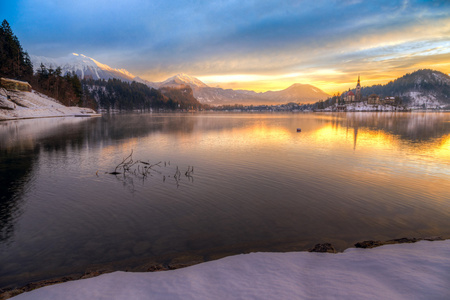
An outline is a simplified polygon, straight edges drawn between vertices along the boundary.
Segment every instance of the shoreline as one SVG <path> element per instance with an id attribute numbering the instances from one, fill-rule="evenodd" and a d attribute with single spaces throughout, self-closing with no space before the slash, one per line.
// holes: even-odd
<path id="1" fill-rule="evenodd" d="M 422 241 L 442 241 L 450 239 L 437 236 L 432 237 L 416 238 L 401 238 L 384 241 L 374 240 L 368 240 L 359 242 L 350 247 L 337 251 L 333 245 L 329 243 L 317 244 L 313 247 L 307 250 L 279 251 L 246 251 L 239 254 L 235 253 L 217 253 L 207 257 L 199 255 L 193 253 L 189 255 L 184 253 L 178 256 L 168 255 L 153 259 L 149 259 L 133 267 L 126 267 L 126 262 L 113 262 L 101 264 L 86 269 L 84 274 L 76 273 L 69 274 L 37 281 L 32 281 L 20 287 L 6 287 L 0 290 L 0 300 L 5 300 L 23 293 L 44 287 L 61 283 L 96 277 L 101 275 L 119 271 L 144 273 L 164 271 L 180 269 L 199 264 L 214 261 L 223 258 L 243 254 L 261 252 L 270 253 L 309 252 L 337 254 L 342 253 L 348 249 L 356 248 L 369 249 L 387 245 L 402 244 L 410 244 Z"/>
<path id="2" fill-rule="evenodd" d="M 7 90 L 3 88 L 0 88 L 0 121 L 8 121 L 28 119 L 50 118 L 61 117 L 96 117 L 102 116 L 92 109 L 83 107 L 73 106 L 68 107 L 58 102 L 56 99 L 49 97 L 34 90 L 27 92 L 23 91 Z"/>
<path id="3" fill-rule="evenodd" d="M 100 117 L 103 115 L 101 114 L 89 114 L 81 115 L 77 114 L 74 114 L 70 115 L 59 115 L 53 116 L 51 115 L 47 116 L 27 117 L 23 117 L 0 119 L 0 122 L 12 121 L 19 120 L 40 119 L 49 118 L 67 118 L 82 117 L 87 118 Z"/>

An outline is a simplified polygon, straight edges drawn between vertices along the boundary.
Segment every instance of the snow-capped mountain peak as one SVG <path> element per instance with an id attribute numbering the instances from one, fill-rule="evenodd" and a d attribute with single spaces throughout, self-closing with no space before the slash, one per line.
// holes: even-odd
<path id="1" fill-rule="evenodd" d="M 191 88 L 198 88 L 209 87 L 204 83 L 196 78 L 183 73 L 180 73 L 176 75 L 171 77 L 164 81 L 160 84 L 161 87 L 166 86 L 170 86 L 179 85 L 183 84 L 191 86 Z"/>
<path id="2" fill-rule="evenodd" d="M 61 67 L 63 75 L 69 72 L 74 72 L 81 78 L 92 77 L 92 79 L 104 79 L 115 78 L 128 81 L 133 80 L 136 76 L 124 69 L 116 69 L 111 67 L 83 54 L 71 53 L 70 55 L 58 58 L 49 58 L 47 57 L 30 55 L 31 60 L 35 71 L 39 70 L 41 63 L 48 68 L 56 69 L 57 67 Z"/>

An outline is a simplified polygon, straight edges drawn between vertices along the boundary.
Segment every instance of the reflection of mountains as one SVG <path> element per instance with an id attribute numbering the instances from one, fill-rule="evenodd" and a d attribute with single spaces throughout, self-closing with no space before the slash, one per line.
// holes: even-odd
<path id="1" fill-rule="evenodd" d="M 450 114 L 442 113 L 356 113 L 348 113 L 345 118 L 337 118 L 332 121 L 340 124 L 340 126 L 358 129 L 365 128 L 372 130 L 381 130 L 385 132 L 396 136 L 403 140 L 414 143 L 417 142 L 425 143 L 433 141 L 446 135 L 450 134 Z"/>

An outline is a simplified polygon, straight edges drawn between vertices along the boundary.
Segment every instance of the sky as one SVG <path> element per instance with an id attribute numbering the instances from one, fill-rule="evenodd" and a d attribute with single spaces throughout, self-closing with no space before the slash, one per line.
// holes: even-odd
<path id="1" fill-rule="evenodd" d="M 6 19 L 24 48 L 29 54 L 56 58 L 66 56 L 73 52 L 83 54 L 114 68 L 123 68 L 140 77 L 152 81 L 161 81 L 178 73 L 185 73 L 198 78 L 211 86 L 260 91 L 284 89 L 294 83 L 312 84 L 331 94 L 354 88 L 359 74 L 362 86 L 382 84 L 418 69 L 429 68 L 450 74 L 450 1 L 417 1 L 409 0 L 368 1 L 350 0 L 322 1 L 208 0 L 175 1 L 165 0 L 20 0 L 14 1 L 0 0 L 0 20 Z"/>

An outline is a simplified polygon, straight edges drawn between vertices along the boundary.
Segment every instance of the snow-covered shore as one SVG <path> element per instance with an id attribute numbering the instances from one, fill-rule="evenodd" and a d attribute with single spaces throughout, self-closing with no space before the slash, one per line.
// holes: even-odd
<path id="1" fill-rule="evenodd" d="M 32 92 L 16 91 L 8 91 L 0 88 L 0 120 L 10 120 L 32 118 L 55 117 L 84 116 L 95 116 L 96 112 L 93 110 L 88 108 L 74 107 L 67 107 L 61 104 L 56 100 L 39 93 L 33 90 Z"/>
<path id="2" fill-rule="evenodd" d="M 96 277 L 49 286 L 21 294 L 13 298 L 18 300 L 25 299 L 158 299 L 353 299 L 450 299 L 450 240 L 443 241 L 422 241 L 415 243 L 387 245 L 371 249 L 362 249 L 352 248 L 338 254 L 301 252 L 281 253 L 256 253 L 237 255 L 176 270 L 146 273 L 113 272 Z"/>
<path id="3" fill-rule="evenodd" d="M 381 105 L 368 104 L 367 101 L 363 101 L 365 102 L 357 102 L 345 105 L 345 110 L 343 111 L 350 112 L 382 112 L 405 111 L 410 111 L 411 109 L 404 106 L 399 106 L 391 105 L 387 104 Z M 329 112 L 333 112 L 340 111 L 337 104 L 334 104 L 324 109 L 319 111 Z M 341 108 L 341 112 L 342 110 L 342 106 L 340 106 Z"/>

